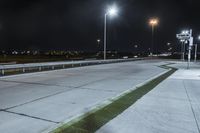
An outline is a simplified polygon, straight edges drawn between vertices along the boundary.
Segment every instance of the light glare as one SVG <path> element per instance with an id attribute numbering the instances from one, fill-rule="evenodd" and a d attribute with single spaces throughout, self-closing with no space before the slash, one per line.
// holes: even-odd
<path id="1" fill-rule="evenodd" d="M 188 30 L 184 30 L 183 32 L 182 30 L 182 34 L 189 34 L 189 31 Z"/>
<path id="2" fill-rule="evenodd" d="M 155 26 L 158 25 L 158 19 L 154 18 L 152 19 L 150 19 L 149 23 L 151 26 Z"/>
<path id="3" fill-rule="evenodd" d="M 108 10 L 107 14 L 111 16 L 113 16 L 117 15 L 118 10 L 117 10 L 116 6 L 112 6 L 114 7 L 110 7 Z"/>

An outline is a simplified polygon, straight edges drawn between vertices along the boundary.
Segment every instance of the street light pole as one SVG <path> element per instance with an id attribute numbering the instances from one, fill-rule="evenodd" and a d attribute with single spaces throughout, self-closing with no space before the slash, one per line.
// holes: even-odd
<path id="1" fill-rule="evenodd" d="M 158 25 L 158 19 L 154 18 L 152 18 L 151 20 L 150 18 L 149 24 L 151 25 L 152 35 L 151 49 L 151 55 L 153 55 L 154 49 L 154 34 L 155 26 Z"/>
<path id="2" fill-rule="evenodd" d="M 183 43 L 183 61 L 185 61 L 185 45 L 186 45 L 184 41 Z"/>
<path id="3" fill-rule="evenodd" d="M 195 63 L 197 60 L 197 51 L 198 47 L 196 43 L 195 45 Z"/>
<path id="4" fill-rule="evenodd" d="M 197 61 L 198 49 L 198 44 L 196 44 L 195 47 L 195 63 Z M 198 36 L 198 40 L 200 40 L 200 36 Z"/>
<path id="5" fill-rule="evenodd" d="M 110 7 L 105 14 L 104 23 L 104 60 L 108 59 L 106 58 L 107 46 L 107 18 L 108 14 L 110 16 L 115 16 L 116 15 L 118 11 L 115 5 L 111 7 Z"/>
<path id="6" fill-rule="evenodd" d="M 154 50 L 153 46 L 154 48 L 154 24 L 152 24 L 152 36 L 151 49 L 151 55 L 153 55 Z"/>
<path id="7" fill-rule="evenodd" d="M 104 23 L 104 60 L 106 60 L 106 49 L 107 45 L 106 47 L 107 43 L 106 45 L 107 39 L 107 13 L 105 14 Z"/>
<path id="8" fill-rule="evenodd" d="M 188 50 L 189 48 L 188 55 L 188 68 L 187 66 L 188 70 L 190 68 L 191 56 L 191 52 L 193 44 L 192 30 L 192 28 L 189 32 L 189 37 L 190 35 L 189 42 L 189 46 Z"/>
<path id="9" fill-rule="evenodd" d="M 182 54 L 181 58 L 183 62 L 185 59 L 185 40 L 181 40 L 181 56 Z"/>

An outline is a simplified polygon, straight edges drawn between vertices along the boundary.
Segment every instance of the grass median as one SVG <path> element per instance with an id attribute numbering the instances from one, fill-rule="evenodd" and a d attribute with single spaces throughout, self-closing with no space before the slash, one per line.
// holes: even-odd
<path id="1" fill-rule="evenodd" d="M 101 127 L 120 114 L 142 97 L 150 91 L 176 71 L 177 69 L 163 65 L 162 68 L 169 69 L 169 71 L 162 75 L 154 79 L 142 86 L 130 92 L 116 100 L 115 100 L 110 104 L 106 105 L 106 106 L 95 111 L 93 111 L 89 112 L 76 121 L 72 121 L 61 126 L 53 131 L 51 132 L 54 133 L 93 133 L 99 129 Z"/>

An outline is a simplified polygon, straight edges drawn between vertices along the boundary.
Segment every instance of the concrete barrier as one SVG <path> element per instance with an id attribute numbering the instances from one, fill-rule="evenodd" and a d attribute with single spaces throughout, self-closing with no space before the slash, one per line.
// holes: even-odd
<path id="1" fill-rule="evenodd" d="M 76 67 L 80 67 L 92 65 L 104 64 L 115 63 L 125 62 L 132 61 L 142 60 L 144 58 L 131 58 L 129 59 L 118 59 L 100 60 L 94 60 L 76 61 L 61 62 L 57 62 L 39 63 L 35 63 L 21 64 L 17 64 L 7 65 L 9 64 L 0 65 L 0 74 L 1 76 L 17 74 L 26 73 L 35 72 L 44 71 L 60 69 L 63 69 Z"/>

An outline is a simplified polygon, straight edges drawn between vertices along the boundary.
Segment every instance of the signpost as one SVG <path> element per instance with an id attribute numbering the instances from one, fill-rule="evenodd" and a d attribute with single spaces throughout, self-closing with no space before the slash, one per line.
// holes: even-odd
<path id="1" fill-rule="evenodd" d="M 196 63 L 197 60 L 197 52 L 198 46 L 199 45 L 195 44 L 195 54 L 194 59 Z"/>
<path id="2" fill-rule="evenodd" d="M 182 41 L 180 42 L 188 42 L 189 40 L 188 53 L 188 62 L 187 69 L 189 69 L 191 60 L 191 52 L 193 44 L 192 29 L 189 31 L 184 31 L 180 34 L 177 34 L 176 37 L 180 40 Z M 184 60 L 184 57 L 183 58 Z"/>
<path id="3" fill-rule="evenodd" d="M 182 56 L 182 60 L 185 61 L 185 44 L 186 44 L 185 40 L 180 40 L 181 42 L 181 48 Z"/>

